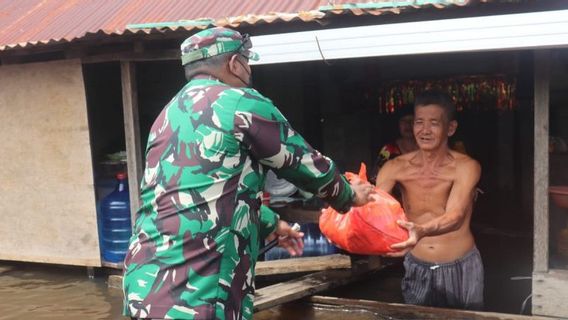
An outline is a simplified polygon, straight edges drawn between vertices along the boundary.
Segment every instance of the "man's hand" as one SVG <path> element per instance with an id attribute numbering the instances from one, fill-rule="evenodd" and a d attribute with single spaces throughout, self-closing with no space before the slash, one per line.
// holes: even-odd
<path id="1" fill-rule="evenodd" d="M 278 245 L 283 248 L 286 249 L 291 256 L 302 255 L 304 246 L 303 239 L 304 234 L 305 233 L 293 230 L 287 222 L 283 220 L 279 220 L 277 228 L 272 234 L 267 237 L 267 240 L 270 241 L 278 237 Z"/>
<path id="2" fill-rule="evenodd" d="M 355 194 L 352 206 L 357 207 L 362 206 L 373 200 L 372 195 L 375 191 L 374 186 L 367 182 L 364 182 L 358 179 L 351 181 L 351 187 Z"/>
<path id="3" fill-rule="evenodd" d="M 409 231 L 409 238 L 405 241 L 391 245 L 391 248 L 398 251 L 390 253 L 385 254 L 385 256 L 390 257 L 401 257 L 411 250 L 416 244 L 423 236 L 420 227 L 414 223 L 409 221 L 397 220 L 397 224 L 402 227 Z"/>

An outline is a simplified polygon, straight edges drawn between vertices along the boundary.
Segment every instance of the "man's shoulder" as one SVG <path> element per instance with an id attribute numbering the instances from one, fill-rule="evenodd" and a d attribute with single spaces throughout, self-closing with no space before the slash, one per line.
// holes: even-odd
<path id="1" fill-rule="evenodd" d="M 238 88 L 239 91 L 240 89 L 243 93 L 243 97 L 246 99 L 252 99 L 256 101 L 264 103 L 273 104 L 272 100 L 265 96 L 255 89 L 253 88 Z"/>
<path id="2" fill-rule="evenodd" d="M 451 151 L 453 156 L 455 160 L 455 166 L 458 179 L 469 177 L 472 179 L 478 180 L 481 174 L 481 166 L 478 161 L 467 155 L 456 151 Z"/>
<path id="3" fill-rule="evenodd" d="M 453 158 L 454 158 L 456 162 L 456 166 L 463 167 L 469 167 L 480 166 L 478 161 L 466 154 L 457 151 L 451 150 L 450 149 L 450 153 Z"/>
<path id="4" fill-rule="evenodd" d="M 386 170 L 392 170 L 396 171 L 402 169 L 407 166 L 410 162 L 411 159 L 415 156 L 416 152 L 411 152 L 409 153 L 403 154 L 396 157 L 392 159 L 387 161 L 384 166 L 389 169 Z"/>
<path id="5" fill-rule="evenodd" d="M 405 165 L 407 164 L 418 155 L 418 151 L 420 150 L 417 150 L 402 154 L 392 160 L 394 161 L 392 162 L 398 165 Z M 397 160 L 398 161 L 395 161 L 393 160 Z"/>
<path id="6" fill-rule="evenodd" d="M 265 104 L 274 105 L 272 100 L 263 95 L 255 89 L 252 88 L 224 86 L 220 88 L 222 92 L 222 96 L 233 99 L 237 99 L 239 104 L 261 104 L 261 105 Z"/>

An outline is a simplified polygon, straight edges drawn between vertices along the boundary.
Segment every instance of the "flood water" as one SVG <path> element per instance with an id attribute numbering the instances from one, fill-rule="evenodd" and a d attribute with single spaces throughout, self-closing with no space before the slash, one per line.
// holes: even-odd
<path id="1" fill-rule="evenodd" d="M 99 276 L 91 280 L 87 276 L 86 268 L 7 262 L 0 262 L 0 319 L 120 319 L 129 319 L 121 316 L 122 294 L 120 290 L 108 288 L 105 277 Z"/>
<path id="2" fill-rule="evenodd" d="M 0 261 L 0 319 L 94 319 L 130 319 L 121 315 L 122 307 L 122 290 L 108 287 L 106 274 L 96 275 L 94 279 L 88 279 L 86 268 L 27 263 Z M 260 320 L 321 319 L 328 320 L 345 319 L 348 313 L 350 320 L 385 319 L 371 312 L 363 310 L 356 312 L 330 307 L 314 307 L 310 304 L 304 303 L 293 303 L 277 307 L 257 313 L 254 318 Z"/>
<path id="3" fill-rule="evenodd" d="M 328 320 L 388 320 L 398 320 L 394 318 L 380 315 L 376 313 L 366 310 L 359 310 L 355 311 L 351 310 L 343 309 L 339 307 L 321 306 L 316 306 L 306 303 L 299 302 L 297 303 L 291 303 L 263 311 L 256 314 L 255 313 L 254 320 L 290 320 L 294 319 L 309 320 L 317 320 L 321 319 Z"/>
<path id="4" fill-rule="evenodd" d="M 88 279 L 86 267 L 74 267 L 42 264 L 0 261 L 0 319 L 85 319 L 90 320 L 102 319 L 125 320 L 130 319 L 121 315 L 122 307 L 122 290 L 108 287 L 107 276 L 99 270 L 94 279 Z M 294 302 L 257 313 L 253 316 L 255 320 L 339 320 L 396 319 L 368 309 L 344 309 L 327 305 L 314 305 L 304 302 Z M 364 280 L 321 293 L 326 296 L 380 301 L 385 302 L 401 302 L 400 282 L 403 270 L 401 265 L 384 269 Z M 530 281 L 514 282 L 509 280 L 509 271 L 503 277 L 503 272 L 495 273 L 486 271 L 486 311 L 517 313 L 522 302 L 530 291 Z M 505 263 L 510 260 L 513 264 L 516 259 L 501 259 L 498 267 L 510 269 Z M 258 288 L 271 284 L 260 277 L 256 279 Z M 285 281 L 290 279 L 281 279 L 271 278 L 271 281 Z M 499 249 L 501 258 L 508 252 Z M 486 259 L 489 264 L 497 259 Z M 519 274 L 517 270 L 513 275 Z"/>

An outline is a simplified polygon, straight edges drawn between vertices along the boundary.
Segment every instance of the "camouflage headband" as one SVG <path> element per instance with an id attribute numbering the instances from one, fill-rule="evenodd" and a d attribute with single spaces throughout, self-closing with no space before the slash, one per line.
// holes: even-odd
<path id="1" fill-rule="evenodd" d="M 233 52 L 238 53 L 251 60 L 256 61 L 259 59 L 258 54 L 249 50 L 252 46 L 247 33 L 243 36 L 238 32 L 234 30 L 226 28 L 210 28 L 202 31 L 192 36 L 184 41 L 181 46 L 182 56 L 181 54 L 182 65 L 202 60 L 225 53 L 229 53 Z"/>

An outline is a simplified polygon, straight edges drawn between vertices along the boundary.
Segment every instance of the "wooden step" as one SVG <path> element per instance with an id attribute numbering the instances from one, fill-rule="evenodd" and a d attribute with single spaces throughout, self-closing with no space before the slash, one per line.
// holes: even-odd
<path id="1" fill-rule="evenodd" d="M 256 276 L 266 276 L 282 274 L 313 272 L 334 269 L 343 269 L 352 267 L 350 256 L 339 254 L 327 255 L 329 256 L 312 257 L 298 258 L 269 261 L 262 261 L 257 263 L 255 270 Z M 122 289 L 122 275 L 110 275 L 108 278 L 108 287 Z"/>
<path id="2" fill-rule="evenodd" d="M 314 257 L 303 257 L 297 258 L 258 262 L 255 269 L 256 276 L 261 276 L 307 272 L 313 272 L 334 269 L 345 269 L 351 267 L 351 260 L 349 256 L 340 254 L 335 254 L 331 255 Z"/>
<path id="3" fill-rule="evenodd" d="M 314 296 L 304 299 L 309 302 L 325 307 L 334 307 L 339 308 L 343 311 L 349 310 L 354 312 L 369 311 L 375 314 L 380 318 L 409 319 L 450 319 L 473 320 L 551 320 L 552 318 L 499 313 L 438 308 L 412 305 L 365 300 L 350 299 L 322 296 Z"/>
<path id="4" fill-rule="evenodd" d="M 254 302 L 254 313 L 263 310 L 285 303 L 299 299 L 333 288 L 360 280 L 377 271 L 383 268 L 379 262 L 374 263 L 357 263 L 357 267 L 345 269 L 327 270 L 307 275 L 290 281 L 279 283 L 256 290 Z"/>

